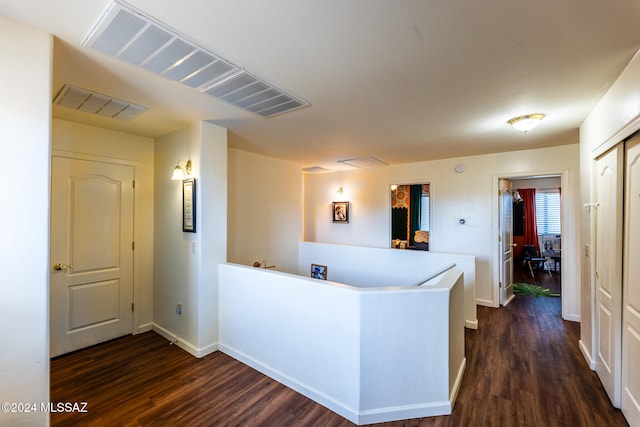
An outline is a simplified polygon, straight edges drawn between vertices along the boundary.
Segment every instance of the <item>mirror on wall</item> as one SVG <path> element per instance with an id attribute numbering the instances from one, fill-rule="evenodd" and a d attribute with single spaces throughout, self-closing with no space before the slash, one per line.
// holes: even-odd
<path id="1" fill-rule="evenodd" d="M 391 185 L 390 191 L 391 203 L 391 247 L 400 249 L 429 250 L 430 218 L 430 183 L 419 183 L 417 184 L 405 184 Z"/>

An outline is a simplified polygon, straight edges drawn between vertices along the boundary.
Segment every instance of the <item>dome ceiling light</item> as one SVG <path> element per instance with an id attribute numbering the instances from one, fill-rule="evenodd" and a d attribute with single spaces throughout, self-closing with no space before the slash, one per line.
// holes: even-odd
<path id="1" fill-rule="evenodd" d="M 513 118 L 508 121 L 508 124 L 512 126 L 516 130 L 527 133 L 537 127 L 541 122 L 546 115 L 537 113 L 533 114 L 523 115 Z"/>

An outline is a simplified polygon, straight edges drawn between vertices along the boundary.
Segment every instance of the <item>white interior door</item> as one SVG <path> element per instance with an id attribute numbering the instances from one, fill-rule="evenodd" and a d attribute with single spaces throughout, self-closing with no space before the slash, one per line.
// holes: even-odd
<path id="1" fill-rule="evenodd" d="M 51 218 L 51 235 L 50 346 L 50 355 L 54 356 L 131 333 L 133 328 L 133 187 L 134 171 L 132 166 L 59 157 L 53 156 L 52 161 Z"/>
<path id="2" fill-rule="evenodd" d="M 617 146 L 596 160 L 596 189 L 598 206 L 596 210 L 596 254 L 595 269 L 596 287 L 595 291 L 596 315 L 595 323 L 596 341 L 596 371 L 614 406 L 620 408 L 621 366 L 622 268 L 622 229 L 623 149 Z"/>
<path id="3" fill-rule="evenodd" d="M 625 207 L 625 243 L 623 263 L 623 315 L 622 352 L 622 385 L 621 408 L 624 415 L 631 426 L 640 426 L 640 279 L 640 226 L 640 134 L 627 142 L 625 168 L 626 184 Z"/>
<path id="4" fill-rule="evenodd" d="M 507 180 L 499 180 L 499 186 L 500 190 L 499 194 L 499 220 L 500 236 L 499 240 L 501 257 L 500 264 L 500 305 L 506 305 L 514 298 L 513 286 L 513 202 L 511 182 Z"/>

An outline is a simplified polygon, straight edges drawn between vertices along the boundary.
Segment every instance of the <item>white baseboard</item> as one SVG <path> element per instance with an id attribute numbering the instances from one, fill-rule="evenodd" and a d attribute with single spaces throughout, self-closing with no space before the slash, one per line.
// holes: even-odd
<path id="1" fill-rule="evenodd" d="M 153 322 L 152 329 L 153 330 L 171 342 L 189 353 L 195 357 L 200 358 L 212 353 L 218 350 L 218 343 L 213 343 L 209 345 L 202 348 L 198 348 L 191 343 L 181 338 L 174 334 L 170 331 L 160 326 Z"/>
<path id="2" fill-rule="evenodd" d="M 576 322 L 581 322 L 581 316 L 579 315 L 577 315 L 573 314 L 575 315 L 570 315 L 566 317 L 563 317 L 564 320 Z"/>
<path id="3" fill-rule="evenodd" d="M 476 304 L 481 306 L 485 306 L 489 307 L 496 308 L 499 306 L 494 303 L 494 301 L 490 300 L 476 299 Z"/>
<path id="4" fill-rule="evenodd" d="M 273 369 L 262 362 L 242 352 L 236 350 L 223 344 L 219 344 L 219 350 L 233 358 L 251 367 L 299 393 L 324 406 L 343 417 L 355 423 L 358 423 L 358 413 L 353 409 L 349 408 L 344 404 L 310 387 L 287 375 Z"/>
<path id="5" fill-rule="evenodd" d="M 451 408 L 455 403 L 462 381 L 463 377 L 466 367 L 466 359 L 464 356 L 460 365 L 456 379 L 453 385 L 450 396 Z"/>
<path id="6" fill-rule="evenodd" d="M 504 304 L 501 305 L 506 306 L 515 298 L 515 293 L 512 293 L 511 295 Z"/>
<path id="7" fill-rule="evenodd" d="M 150 322 L 150 323 L 139 325 L 137 329 L 134 333 L 134 334 L 138 334 L 148 332 L 152 330 L 153 328 L 153 323 Z"/>
<path id="8" fill-rule="evenodd" d="M 445 401 L 441 402 L 432 402 L 425 404 L 421 404 L 402 406 L 384 408 L 360 412 L 358 422 L 353 421 L 358 425 L 362 425 L 404 420 L 434 416 L 446 415 L 451 414 L 452 406 L 450 401 Z"/>
<path id="9" fill-rule="evenodd" d="M 408 419 L 452 414 L 452 401 L 432 402 L 421 404 L 380 408 L 371 410 L 361 411 L 349 407 L 343 403 L 285 374 L 271 368 L 262 362 L 223 344 L 219 344 L 219 350 L 233 358 L 251 367 L 299 393 L 311 399 L 350 421 L 358 425 L 395 421 Z M 454 399 L 461 384 L 467 360 L 463 359 L 451 394 Z"/>
<path id="10" fill-rule="evenodd" d="M 584 357 L 590 368 L 590 369 L 595 371 L 596 367 L 596 361 L 592 358 L 590 353 L 588 349 L 582 340 L 579 340 L 579 347 Z"/>

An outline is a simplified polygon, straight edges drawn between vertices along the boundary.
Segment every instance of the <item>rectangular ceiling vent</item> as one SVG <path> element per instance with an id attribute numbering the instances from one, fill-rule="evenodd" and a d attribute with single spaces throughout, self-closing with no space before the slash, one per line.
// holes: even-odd
<path id="1" fill-rule="evenodd" d="M 203 92 L 219 98 L 239 107 L 266 117 L 270 117 L 274 115 L 294 110 L 308 105 L 309 104 L 289 94 L 242 70 L 222 81 L 218 82 L 203 90 Z"/>
<path id="2" fill-rule="evenodd" d="M 80 88 L 65 84 L 54 100 L 54 104 L 64 107 L 74 109 L 88 113 L 120 120 L 127 121 L 147 110 L 147 108 L 125 101 L 104 95 L 85 89 Z"/>
<path id="3" fill-rule="evenodd" d="M 310 105 L 309 104 L 246 72 L 236 65 L 215 54 L 210 52 L 149 17 L 118 2 L 114 2 L 84 40 L 81 45 L 120 59 L 213 96 L 217 97 L 246 110 L 268 117 Z"/>
<path id="4" fill-rule="evenodd" d="M 387 166 L 388 164 L 374 157 L 362 157 L 360 158 L 353 158 L 341 160 L 338 160 L 338 162 L 355 168 L 366 168 L 380 166 Z"/>
<path id="5" fill-rule="evenodd" d="M 303 172 L 309 173 L 324 172 L 330 170 L 319 166 L 309 166 L 309 167 L 302 168 Z"/>

